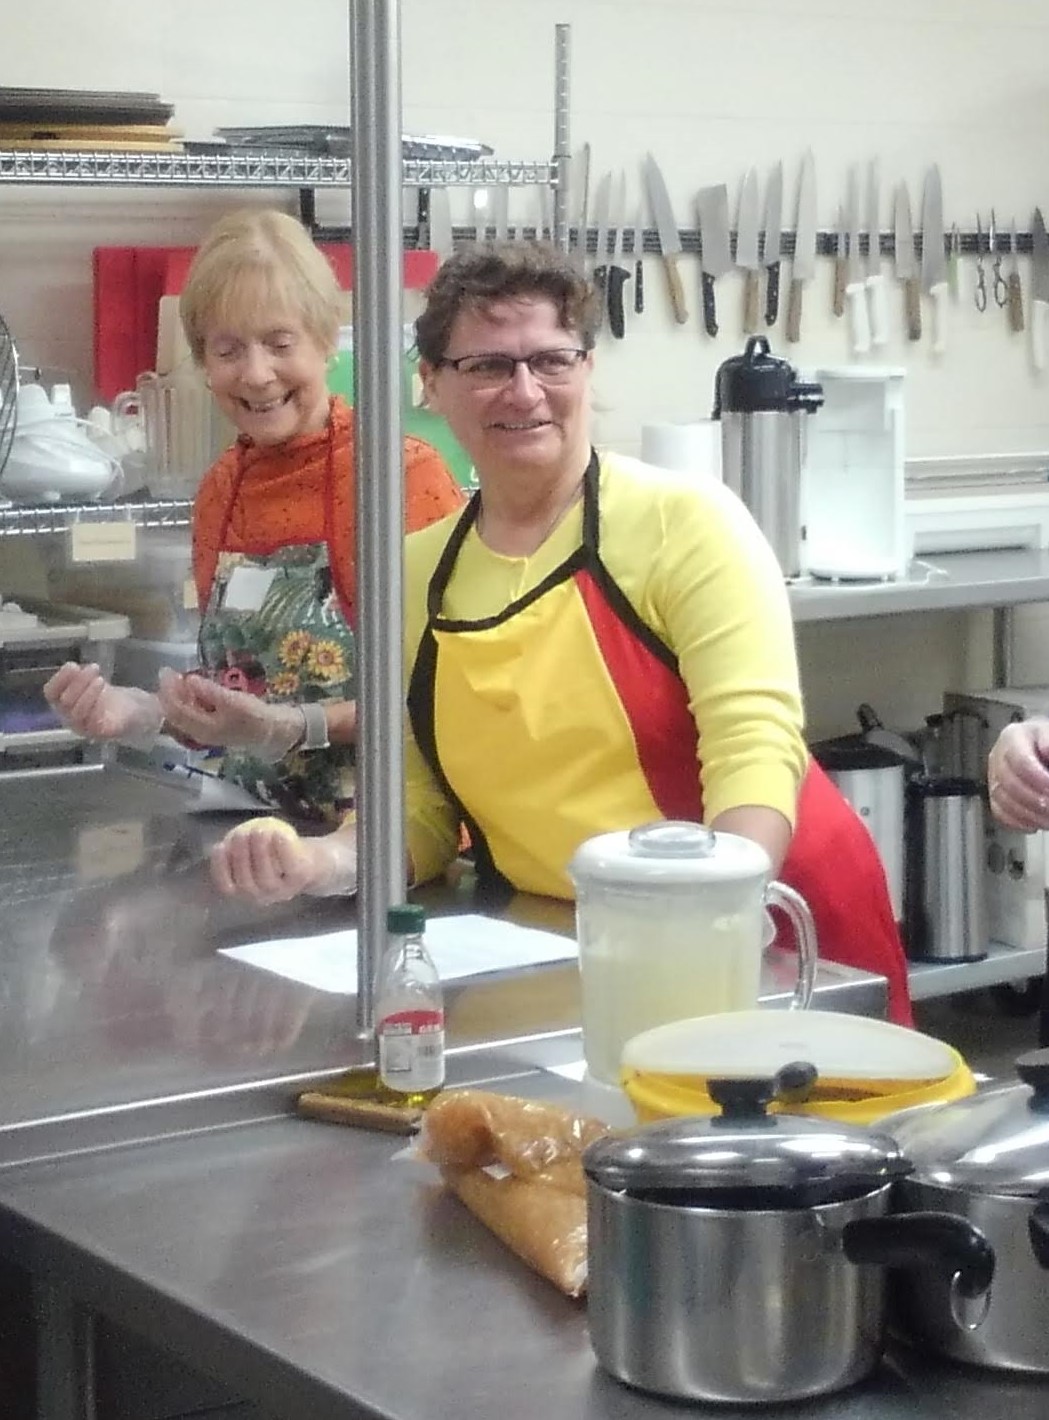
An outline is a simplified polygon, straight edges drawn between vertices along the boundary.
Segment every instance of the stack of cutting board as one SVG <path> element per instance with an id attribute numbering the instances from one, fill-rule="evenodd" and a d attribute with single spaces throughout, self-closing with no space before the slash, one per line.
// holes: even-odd
<path id="1" fill-rule="evenodd" d="M 153 94 L 37 89 L 0 87 L 0 148 L 8 150 L 29 150 L 178 152 L 182 150 L 182 131 L 169 126 L 174 107 Z"/>

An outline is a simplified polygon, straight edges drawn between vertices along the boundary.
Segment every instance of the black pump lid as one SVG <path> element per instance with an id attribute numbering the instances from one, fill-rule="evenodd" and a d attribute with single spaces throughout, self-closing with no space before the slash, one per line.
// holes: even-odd
<path id="1" fill-rule="evenodd" d="M 796 371 L 787 361 L 771 354 L 768 339 L 763 336 L 753 336 L 748 339 L 743 355 L 732 356 L 720 365 L 715 380 L 715 400 L 711 418 L 719 419 L 722 413 L 772 411 L 797 411 L 814 412 L 823 404 L 823 390 L 820 384 L 799 382 Z"/>

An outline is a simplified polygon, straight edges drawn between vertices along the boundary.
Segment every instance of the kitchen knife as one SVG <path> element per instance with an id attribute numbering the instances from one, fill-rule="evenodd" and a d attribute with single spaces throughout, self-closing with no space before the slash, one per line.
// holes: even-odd
<path id="1" fill-rule="evenodd" d="M 609 325 L 614 338 L 623 340 L 625 333 L 623 290 L 624 284 L 629 278 L 629 272 L 622 264 L 624 230 L 623 225 L 626 197 L 626 174 L 621 169 L 610 219 L 610 225 L 613 236 L 612 254 L 608 265 L 607 286 Z"/>
<path id="2" fill-rule="evenodd" d="M 845 309 L 845 289 L 848 282 L 848 225 L 844 206 L 839 203 L 832 301 L 833 314 L 837 317 L 843 316 Z"/>
<path id="3" fill-rule="evenodd" d="M 847 274 L 845 295 L 852 350 L 855 355 L 869 354 L 871 347 L 871 337 L 864 270 L 861 254 L 860 176 L 858 165 L 852 165 L 849 176 L 848 210 L 849 224 Z"/>
<path id="4" fill-rule="evenodd" d="M 1045 325 L 1049 308 L 1049 238 L 1040 208 L 1035 208 L 1032 221 L 1032 260 L 1031 319 L 1032 359 L 1036 371 L 1044 371 L 1046 362 L 1046 342 Z"/>
<path id="5" fill-rule="evenodd" d="M 958 302 L 960 295 L 959 268 L 960 260 L 960 233 L 956 223 L 952 225 L 949 243 L 948 262 L 948 283 L 951 297 L 953 301 Z"/>
<path id="6" fill-rule="evenodd" d="M 650 152 L 642 162 L 643 176 L 653 220 L 658 236 L 673 312 L 677 322 L 682 325 L 688 321 L 688 313 L 678 264 L 683 248 L 663 175 Z"/>
<path id="7" fill-rule="evenodd" d="M 631 251 L 634 258 L 634 312 L 639 315 L 643 313 L 644 309 L 643 243 L 644 239 L 643 210 L 643 201 L 639 198 L 634 221 Z"/>
<path id="8" fill-rule="evenodd" d="M 592 280 L 599 297 L 597 312 L 597 329 L 601 329 L 604 319 L 607 300 L 607 251 L 609 208 L 611 193 L 611 172 L 606 172 L 600 179 L 595 190 L 594 205 L 594 219 L 597 231 L 596 236 L 595 259 L 592 274 Z"/>
<path id="9" fill-rule="evenodd" d="M 1018 241 L 1016 223 L 1014 219 L 1011 225 L 1011 264 L 1007 282 L 1007 301 L 1010 329 L 1015 333 L 1021 333 L 1025 327 L 1022 286 L 1018 261 Z"/>
<path id="10" fill-rule="evenodd" d="M 905 317 L 908 340 L 918 341 L 922 334 L 922 323 L 917 261 L 915 255 L 912 219 L 909 192 L 905 183 L 901 181 L 896 188 L 894 207 L 894 255 L 895 276 L 903 284 L 905 300 Z"/>
<path id="11" fill-rule="evenodd" d="M 790 289 L 788 298 L 787 339 L 790 343 L 800 340 L 804 284 L 814 277 L 817 239 L 816 222 L 817 201 L 814 159 L 811 150 L 806 153 L 802 166 L 799 182 L 795 221 L 795 245 Z"/>
<path id="12" fill-rule="evenodd" d="M 569 250 L 578 250 L 585 262 L 587 247 L 587 234 L 590 155 L 590 143 L 584 143 L 576 154 L 570 159 L 570 191 L 572 195 L 573 209 L 569 221 Z"/>
<path id="13" fill-rule="evenodd" d="M 869 163 L 867 193 L 868 253 L 868 272 L 866 284 L 869 305 L 870 333 L 871 345 L 877 347 L 887 344 L 889 323 L 886 281 L 881 269 L 880 234 L 880 177 L 878 160 L 875 158 Z"/>
<path id="14" fill-rule="evenodd" d="M 551 188 L 545 185 L 541 185 L 537 188 L 538 198 L 538 213 L 536 231 L 536 239 L 546 241 L 552 240 L 553 230 L 553 194 Z"/>
<path id="15" fill-rule="evenodd" d="M 743 318 L 743 332 L 749 335 L 758 330 L 761 264 L 759 258 L 759 195 L 756 169 L 751 168 L 745 176 L 740 194 L 737 217 L 736 265 L 744 271 Z"/>
<path id="16" fill-rule="evenodd" d="M 508 221 L 509 189 L 504 184 L 495 188 L 492 206 L 496 241 L 507 241 L 509 232 Z"/>
<path id="17" fill-rule="evenodd" d="M 782 162 L 778 162 L 773 170 L 767 187 L 764 217 L 763 262 L 767 270 L 765 306 L 765 322 L 768 327 L 774 325 L 778 317 L 781 255 L 782 251 L 782 215 L 783 169 Z"/>
<path id="18" fill-rule="evenodd" d="M 697 195 L 696 203 L 702 250 L 702 294 L 704 326 L 709 336 L 716 337 L 719 329 L 716 316 L 715 280 L 732 268 L 730 247 L 727 187 L 723 183 L 701 189 Z"/>
<path id="19" fill-rule="evenodd" d="M 945 319 L 948 288 L 944 233 L 941 174 L 936 164 L 927 171 L 924 189 L 922 219 L 922 252 L 921 273 L 923 289 L 932 300 L 932 349 L 934 354 L 941 355 L 945 348 Z"/>
<path id="20" fill-rule="evenodd" d="M 435 253 L 442 262 L 453 254 L 454 244 L 448 189 L 443 187 L 437 187 L 429 189 L 429 222 L 428 241 L 429 249 Z"/>

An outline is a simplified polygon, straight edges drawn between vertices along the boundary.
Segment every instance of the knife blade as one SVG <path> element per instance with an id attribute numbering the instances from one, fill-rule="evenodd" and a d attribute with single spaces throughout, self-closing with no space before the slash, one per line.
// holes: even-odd
<path id="1" fill-rule="evenodd" d="M 570 189 L 573 195 L 573 216 L 570 220 L 569 249 L 579 251 L 584 262 L 587 250 L 590 155 L 590 144 L 585 142 L 571 160 Z"/>
<path id="2" fill-rule="evenodd" d="M 861 255 L 860 175 L 858 165 L 850 167 L 848 183 L 848 249 L 845 296 L 852 350 L 856 356 L 870 353 L 871 339 L 863 262 Z"/>
<path id="3" fill-rule="evenodd" d="M 840 318 L 845 312 L 845 290 L 848 279 L 848 226 L 844 204 L 839 204 L 838 212 L 832 305 L 833 314 Z"/>
<path id="4" fill-rule="evenodd" d="M 429 190 L 429 200 L 428 243 L 429 249 L 436 254 L 441 262 L 453 254 L 454 242 L 450 210 L 448 188 L 436 187 Z"/>
<path id="5" fill-rule="evenodd" d="M 472 200 L 474 215 L 474 243 L 484 243 L 487 239 L 490 200 L 488 188 L 478 188 L 473 191 Z"/>
<path id="6" fill-rule="evenodd" d="M 634 312 L 639 315 L 644 312 L 643 247 L 644 235 L 643 202 L 639 196 L 634 222 L 631 251 L 634 258 Z"/>
<path id="7" fill-rule="evenodd" d="M 1046 368 L 1046 340 L 1045 327 L 1049 304 L 1049 238 L 1040 208 L 1035 208 L 1032 220 L 1032 256 L 1031 321 L 1032 358 L 1035 369 L 1040 372 Z"/>
<path id="8" fill-rule="evenodd" d="M 868 272 L 866 284 L 869 306 L 871 346 L 884 346 L 888 340 L 888 309 L 886 281 L 881 269 L 880 232 L 880 175 L 878 158 L 871 160 L 868 170 L 867 200 L 868 250 Z"/>
<path id="9" fill-rule="evenodd" d="M 767 188 L 763 228 L 763 262 L 767 270 L 765 306 L 765 322 L 768 327 L 774 325 L 778 317 L 780 274 L 782 250 L 782 219 L 783 165 L 781 161 L 775 166 L 770 176 Z"/>
<path id="10" fill-rule="evenodd" d="M 790 289 L 788 298 L 787 337 L 788 342 L 797 342 L 800 338 L 804 286 L 815 274 L 817 234 L 816 224 L 817 200 L 814 158 L 810 149 L 804 156 L 799 180 L 795 220 L 795 242 Z"/>
<path id="11" fill-rule="evenodd" d="M 716 337 L 719 329 L 716 315 L 715 280 L 732 268 L 729 231 L 728 196 L 726 184 L 718 184 L 700 189 L 697 195 L 696 204 L 702 251 L 701 272 L 704 327 L 709 336 Z"/>
<path id="12" fill-rule="evenodd" d="M 612 251 L 608 266 L 607 284 L 609 327 L 614 338 L 623 340 L 625 333 L 623 288 L 630 274 L 621 262 L 624 232 L 623 223 L 626 199 L 626 171 L 620 170 L 610 217 L 610 226 L 613 236 Z"/>
<path id="13" fill-rule="evenodd" d="M 502 242 L 508 240 L 508 218 L 509 190 L 504 184 L 495 188 L 492 207 L 496 241 Z"/>
<path id="14" fill-rule="evenodd" d="M 894 209 L 894 263 L 895 275 L 904 287 L 905 319 L 908 340 L 918 341 L 922 334 L 922 324 L 918 268 L 915 254 L 913 228 L 909 191 L 905 182 L 900 182 L 895 190 Z"/>
<path id="15" fill-rule="evenodd" d="M 1011 225 L 1011 264 L 1007 282 L 1007 301 L 1010 329 L 1015 333 L 1021 333 L 1025 327 L 1022 286 L 1018 260 L 1018 240 L 1015 218 Z"/>
<path id="16" fill-rule="evenodd" d="M 923 288 L 932 301 L 932 352 L 941 355 L 945 348 L 945 328 L 946 300 L 949 292 L 945 249 L 941 174 L 936 164 L 927 171 L 923 197 L 922 228 L 922 256 L 921 271 Z"/>
<path id="17" fill-rule="evenodd" d="M 642 163 L 643 177 L 654 224 L 656 228 L 675 320 L 680 324 L 688 322 L 688 313 L 678 263 L 683 247 L 664 178 L 653 156 L 649 152 Z"/>
<path id="18" fill-rule="evenodd" d="M 544 184 L 537 187 L 538 199 L 538 211 L 536 231 L 536 239 L 544 241 L 552 240 L 553 228 L 553 194 L 551 188 Z"/>
<path id="19" fill-rule="evenodd" d="M 599 297 L 597 313 L 597 329 L 600 329 L 604 321 L 607 299 L 607 251 L 609 208 L 611 195 L 611 172 L 606 172 L 601 177 L 595 190 L 594 205 L 594 219 L 597 231 L 596 236 L 595 259 L 592 275 L 592 280 Z"/>
<path id="20" fill-rule="evenodd" d="M 746 334 L 754 333 L 758 330 L 761 264 L 759 258 L 759 195 L 756 169 L 751 167 L 745 175 L 740 193 L 737 215 L 736 265 L 745 271 L 743 301 L 743 329 Z"/>

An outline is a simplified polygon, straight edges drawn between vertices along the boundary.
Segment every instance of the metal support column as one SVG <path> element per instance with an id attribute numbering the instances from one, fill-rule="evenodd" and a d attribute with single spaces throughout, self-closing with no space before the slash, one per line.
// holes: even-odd
<path id="1" fill-rule="evenodd" d="M 569 232 L 568 223 L 568 181 L 570 170 L 569 89 L 570 75 L 570 44 L 571 26 L 565 22 L 555 26 L 555 137 L 554 160 L 556 171 L 556 184 L 554 192 L 554 215 L 553 242 L 562 249 L 567 250 Z"/>
<path id="2" fill-rule="evenodd" d="M 357 1029 L 362 1037 L 374 1033 L 375 975 L 386 938 L 385 917 L 388 906 L 404 900 L 406 889 L 403 742 L 403 448 L 401 378 L 403 309 L 402 232 L 402 167 L 399 0 L 351 0 L 351 54 L 354 268 L 354 334 L 356 413 L 358 711 L 358 853 L 359 857 Z"/>

